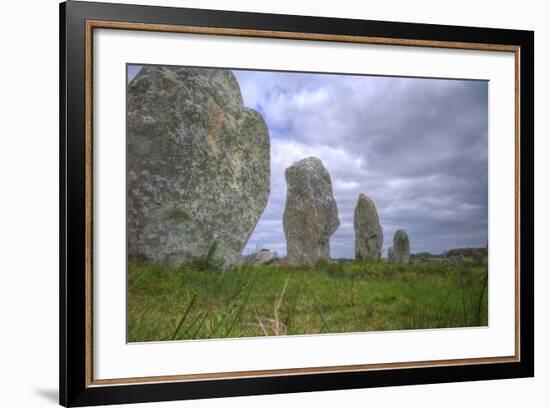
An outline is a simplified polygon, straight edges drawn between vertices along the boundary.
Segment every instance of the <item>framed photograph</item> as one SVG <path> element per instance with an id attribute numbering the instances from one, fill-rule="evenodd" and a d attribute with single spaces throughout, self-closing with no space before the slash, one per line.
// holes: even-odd
<path id="1" fill-rule="evenodd" d="M 534 202 L 534 166 L 534 32 L 525 31 L 67 1 L 60 5 L 60 402 L 65 407 L 523 377 L 534 376 Z"/>

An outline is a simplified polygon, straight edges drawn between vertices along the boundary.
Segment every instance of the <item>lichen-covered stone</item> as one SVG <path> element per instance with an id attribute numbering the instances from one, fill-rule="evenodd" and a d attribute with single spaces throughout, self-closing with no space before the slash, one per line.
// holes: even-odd
<path id="1" fill-rule="evenodd" d="M 267 203 L 270 186 L 270 151 L 268 130 L 259 112 L 244 107 L 239 86 L 232 72 L 224 69 L 154 66 L 144 66 L 128 86 L 127 115 L 127 177 L 128 255 L 133 258 L 149 260 L 174 266 L 201 260 L 208 256 L 213 263 L 223 268 L 230 268 L 239 261 L 244 247 Z"/>
<path id="2" fill-rule="evenodd" d="M 394 261 L 398 263 L 408 263 L 410 258 L 410 248 L 409 239 L 407 234 L 405 230 L 400 229 L 396 231 L 394 237 L 393 241 Z"/>
<path id="3" fill-rule="evenodd" d="M 338 210 L 333 195 L 331 179 L 329 174 L 320 159 L 313 156 L 299 161 L 286 169 L 285 174 L 287 185 L 287 196 L 283 222 L 287 245 L 287 262 L 292 265 L 312 265 L 322 259 L 330 259 L 330 246 L 329 241 L 331 236 L 339 226 Z"/>
<path id="4" fill-rule="evenodd" d="M 253 264 L 258 265 L 271 263 L 278 259 L 277 253 L 267 249 L 262 249 L 252 253 L 243 257 L 243 264 Z"/>
<path id="5" fill-rule="evenodd" d="M 393 262 L 395 261 L 395 255 L 394 248 L 389 246 L 387 254 L 388 261 Z"/>
<path id="6" fill-rule="evenodd" d="M 376 207 L 373 201 L 362 193 L 359 196 L 355 209 L 354 218 L 355 242 L 355 258 L 359 261 L 376 261 L 380 259 L 383 241 L 383 232 Z"/>
<path id="7" fill-rule="evenodd" d="M 449 261 L 451 265 L 458 267 L 464 267 L 466 263 L 465 257 L 461 254 L 457 255 L 454 255 L 449 258 Z"/>
<path id="8" fill-rule="evenodd" d="M 485 263 L 485 256 L 482 252 L 478 250 L 473 252 L 472 261 L 475 266 L 483 266 Z"/>

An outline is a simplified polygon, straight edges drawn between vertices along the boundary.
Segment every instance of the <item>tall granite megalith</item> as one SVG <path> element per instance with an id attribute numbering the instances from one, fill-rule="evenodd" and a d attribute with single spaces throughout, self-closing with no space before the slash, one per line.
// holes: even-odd
<path id="1" fill-rule="evenodd" d="M 331 179 L 329 174 L 320 159 L 313 156 L 299 161 L 286 169 L 285 174 L 287 185 L 287 196 L 283 222 L 287 245 L 287 260 L 292 265 L 312 265 L 322 259 L 330 259 L 329 239 L 339 226 L 338 210 L 333 195 Z"/>
<path id="2" fill-rule="evenodd" d="M 244 247 L 267 203 L 270 187 L 270 148 L 268 130 L 259 112 L 244 107 L 238 83 L 231 70 L 157 66 L 144 66 L 128 86 L 127 112 L 127 232 L 129 257 L 177 266 L 206 258 L 222 268 L 229 268 L 238 262 Z"/>
<path id="3" fill-rule="evenodd" d="M 394 237 L 393 241 L 394 261 L 398 263 L 407 263 L 410 258 L 410 248 L 409 239 L 407 234 L 405 230 L 400 229 L 396 231 Z"/>
<path id="4" fill-rule="evenodd" d="M 373 201 L 362 193 L 359 196 L 355 209 L 354 218 L 355 242 L 355 257 L 357 261 L 375 261 L 380 259 L 383 241 L 383 232 L 376 207 Z"/>

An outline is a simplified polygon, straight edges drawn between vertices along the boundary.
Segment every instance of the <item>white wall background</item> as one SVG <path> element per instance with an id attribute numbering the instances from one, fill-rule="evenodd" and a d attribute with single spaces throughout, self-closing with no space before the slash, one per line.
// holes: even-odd
<path id="1" fill-rule="evenodd" d="M 58 359 L 58 125 L 58 8 L 56 0 L 28 0 L 23 2 L 3 2 L 1 6 L 0 43 L 0 277 L 0 407 L 44 407 L 57 405 Z M 547 317 L 550 307 L 548 262 L 545 255 L 545 229 L 550 227 L 550 215 L 545 209 L 550 206 L 550 197 L 545 176 L 550 172 L 550 161 L 546 159 L 550 145 L 549 103 L 546 91 L 550 91 L 550 30 L 545 3 L 533 0 L 513 1 L 505 0 L 446 2 L 431 0 L 391 0 L 380 2 L 293 0 L 260 1 L 246 0 L 170 0 L 160 1 L 148 0 L 141 3 L 235 10 L 400 21 L 526 29 L 536 31 L 536 79 L 536 216 L 536 375 L 535 379 L 512 380 L 284 395 L 139 405 L 150 407 L 245 407 L 362 406 L 463 407 L 467 406 L 530 407 L 547 407 L 550 378 L 550 330 Z"/>

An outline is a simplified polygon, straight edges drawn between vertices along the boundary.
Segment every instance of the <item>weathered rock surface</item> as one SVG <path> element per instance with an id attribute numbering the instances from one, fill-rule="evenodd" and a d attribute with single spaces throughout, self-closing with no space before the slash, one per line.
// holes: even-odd
<path id="1" fill-rule="evenodd" d="M 287 262 L 292 265 L 311 265 L 322 259 L 330 259 L 330 248 L 329 239 L 339 226 L 338 209 L 333 195 L 331 179 L 329 174 L 320 159 L 313 156 L 299 161 L 286 169 L 285 174 L 287 185 L 287 196 L 283 219 L 284 230 L 287 242 Z"/>
<path id="2" fill-rule="evenodd" d="M 272 251 L 268 249 L 262 249 L 252 253 L 243 257 L 243 264 L 267 264 L 272 262 L 278 259 L 277 253 Z"/>
<path id="3" fill-rule="evenodd" d="M 481 266 L 485 264 L 485 255 L 480 251 L 476 251 L 473 253 L 472 260 L 473 264 L 476 266 Z"/>
<path id="4" fill-rule="evenodd" d="M 355 240 L 355 258 L 359 261 L 375 261 L 380 259 L 383 241 L 383 232 L 376 207 L 373 201 L 362 193 L 359 196 L 355 209 L 354 218 Z"/>
<path id="5" fill-rule="evenodd" d="M 452 266 L 463 267 L 465 266 L 466 262 L 465 258 L 464 256 L 460 254 L 461 255 L 454 255 L 450 256 L 449 261 Z"/>
<path id="6" fill-rule="evenodd" d="M 388 261 L 393 262 L 395 261 L 395 254 L 394 249 L 393 247 L 389 247 L 387 253 Z"/>
<path id="7" fill-rule="evenodd" d="M 436 267 L 446 266 L 449 264 L 449 260 L 445 258 L 439 258 L 434 257 L 430 258 L 425 258 L 424 262 L 425 262 L 429 265 L 427 266 Z"/>
<path id="8" fill-rule="evenodd" d="M 157 66 L 144 66 L 128 86 L 127 143 L 127 175 L 128 253 L 130 257 L 177 266 L 205 258 L 209 254 L 215 264 L 227 269 L 239 261 L 244 247 L 267 203 L 270 186 L 270 150 L 268 130 L 259 112 L 244 107 L 239 86 L 232 72 L 224 69 L 211 69 Z"/>
<path id="9" fill-rule="evenodd" d="M 396 231 L 394 236 L 393 243 L 394 257 L 394 261 L 398 263 L 408 263 L 410 256 L 410 248 L 409 239 L 407 234 L 405 230 L 400 229 Z"/>

